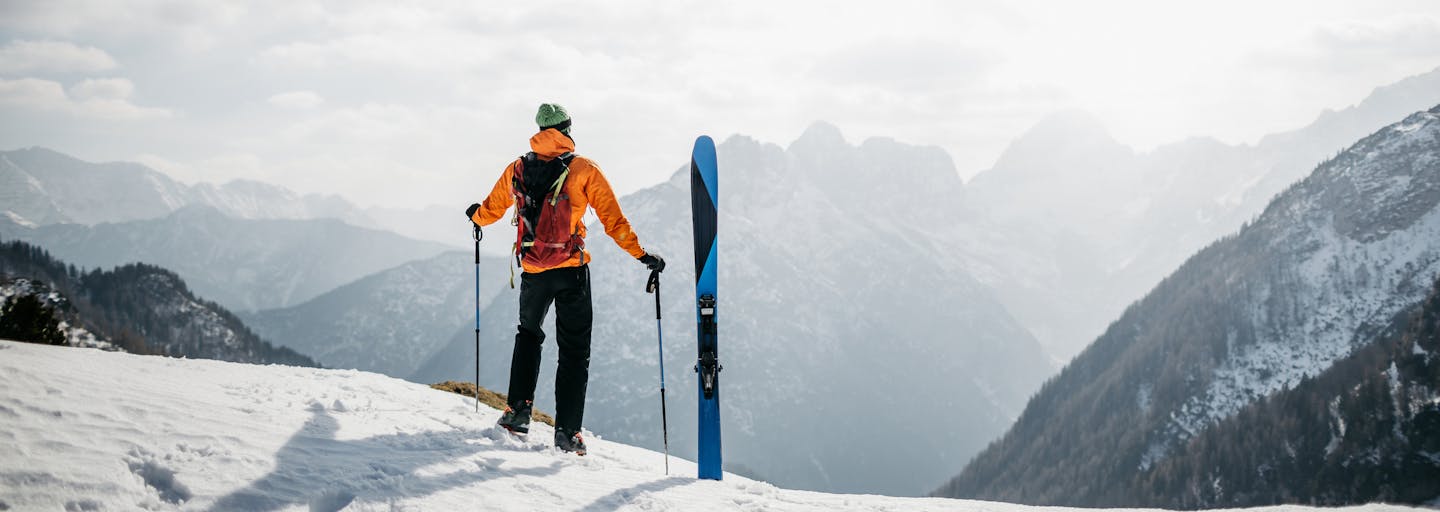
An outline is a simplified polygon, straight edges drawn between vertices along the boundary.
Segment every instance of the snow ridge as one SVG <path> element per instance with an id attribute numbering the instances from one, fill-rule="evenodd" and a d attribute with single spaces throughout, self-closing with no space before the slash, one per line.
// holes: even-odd
<path id="1" fill-rule="evenodd" d="M 0 444 L 0 509 L 21 510 L 409 510 L 676 510 L 699 511 L 764 510 L 825 511 L 841 509 L 933 511 L 976 508 L 998 512 L 1020 512 L 1028 508 L 942 499 L 843 495 L 785 490 L 730 473 L 721 482 L 696 480 L 694 463 L 673 457 L 666 476 L 662 454 L 588 436 L 589 456 L 577 457 L 552 448 L 550 427 L 535 423 L 528 438 L 518 438 L 493 425 L 500 412 L 483 406 L 477 414 L 470 399 L 372 373 L 164 358 L 0 341 L 0 429 L 7 441 Z"/>

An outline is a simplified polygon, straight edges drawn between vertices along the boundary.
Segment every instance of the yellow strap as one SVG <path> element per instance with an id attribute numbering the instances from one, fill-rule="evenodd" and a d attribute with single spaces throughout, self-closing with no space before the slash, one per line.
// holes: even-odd
<path id="1" fill-rule="evenodd" d="M 551 206 L 555 206 L 558 200 L 564 182 L 570 171 L 570 169 L 567 164 L 551 188 Z"/>

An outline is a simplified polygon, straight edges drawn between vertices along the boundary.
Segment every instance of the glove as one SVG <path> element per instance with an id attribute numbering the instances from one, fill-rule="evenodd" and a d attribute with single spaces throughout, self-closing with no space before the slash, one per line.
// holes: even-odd
<path id="1" fill-rule="evenodd" d="M 468 220 L 469 219 L 473 219 L 475 212 L 482 206 L 478 203 L 474 203 L 468 207 L 465 213 Z"/>
<path id="2" fill-rule="evenodd" d="M 665 262 L 660 256 L 647 252 L 638 259 L 641 263 L 645 264 L 648 269 L 655 272 L 662 272 L 665 267 Z"/>

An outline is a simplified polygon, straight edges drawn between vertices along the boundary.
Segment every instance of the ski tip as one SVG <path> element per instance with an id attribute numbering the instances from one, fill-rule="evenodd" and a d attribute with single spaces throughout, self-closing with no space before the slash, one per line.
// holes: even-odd
<path id="1" fill-rule="evenodd" d="M 700 135 L 695 142 L 695 147 L 713 147 L 714 143 L 713 139 L 707 135 Z"/>

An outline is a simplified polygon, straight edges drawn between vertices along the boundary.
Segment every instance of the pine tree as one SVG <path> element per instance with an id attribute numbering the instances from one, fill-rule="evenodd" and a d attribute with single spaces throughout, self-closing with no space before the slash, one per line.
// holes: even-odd
<path id="1" fill-rule="evenodd" d="M 66 345 L 66 335 L 61 331 L 53 308 L 45 304 L 36 295 L 21 295 L 6 303 L 0 310 L 0 338 L 26 342 L 54 345 Z"/>

